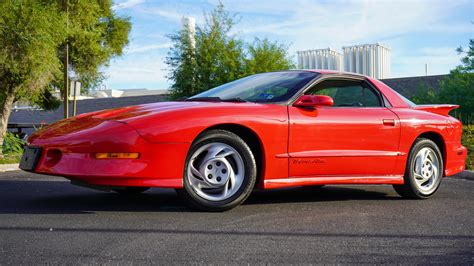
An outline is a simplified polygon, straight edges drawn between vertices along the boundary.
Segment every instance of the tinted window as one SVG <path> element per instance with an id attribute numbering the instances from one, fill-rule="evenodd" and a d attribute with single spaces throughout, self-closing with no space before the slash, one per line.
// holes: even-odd
<path id="1" fill-rule="evenodd" d="M 265 73 L 253 75 L 225 84 L 196 95 L 189 99 L 205 97 L 217 97 L 224 100 L 239 98 L 243 100 L 254 102 L 278 102 L 287 101 L 305 85 L 319 75 L 318 73 L 306 71 L 286 71 L 280 72 Z"/>
<path id="2" fill-rule="evenodd" d="M 365 82 L 341 80 L 328 80 L 317 84 L 315 87 L 310 90 L 307 94 L 318 95 L 325 95 L 329 96 L 333 98 L 335 107 L 378 107 L 383 106 L 380 99 L 379 95 L 372 90 Z"/>

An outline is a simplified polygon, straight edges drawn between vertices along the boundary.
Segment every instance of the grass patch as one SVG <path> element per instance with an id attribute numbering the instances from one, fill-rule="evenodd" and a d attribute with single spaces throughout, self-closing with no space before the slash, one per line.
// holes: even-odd
<path id="1" fill-rule="evenodd" d="M 466 162 L 466 169 L 470 170 L 474 170 L 474 125 L 468 125 L 463 127 L 463 133 L 462 142 L 464 146 L 468 149 L 468 154 Z"/>
<path id="2" fill-rule="evenodd" d="M 22 155 L 21 153 L 8 153 L 3 156 L 3 158 L 0 158 L 0 164 L 14 164 L 19 163 Z"/>
<path id="3" fill-rule="evenodd" d="M 3 156 L 0 155 L 0 164 L 12 164 L 19 163 L 21 159 L 23 151 L 23 148 L 26 143 L 26 141 L 20 138 L 17 134 L 11 132 L 7 132 L 3 135 L 4 139 L 3 146 L 2 152 L 3 150 Z"/>

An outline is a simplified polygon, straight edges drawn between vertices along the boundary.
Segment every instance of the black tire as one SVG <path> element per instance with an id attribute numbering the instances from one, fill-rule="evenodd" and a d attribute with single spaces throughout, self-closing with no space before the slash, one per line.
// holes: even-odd
<path id="1" fill-rule="evenodd" d="M 140 194 L 148 190 L 151 187 L 124 187 L 126 188 L 121 188 L 113 189 L 113 191 L 122 195 L 128 195 L 126 196 L 136 195 Z"/>
<path id="2" fill-rule="evenodd" d="M 438 189 L 441 183 L 443 176 L 444 171 L 443 158 L 440 151 L 439 147 L 432 141 L 428 139 L 422 138 L 418 138 L 415 142 L 410 151 L 407 161 L 404 177 L 404 185 L 393 185 L 394 189 L 399 195 L 405 198 L 416 199 L 426 199 L 432 197 Z M 433 184 L 433 188 L 428 193 L 420 190 L 416 183 L 415 178 L 414 172 L 413 170 L 415 166 L 416 156 L 420 150 L 424 148 L 430 148 L 434 153 L 437 158 L 439 163 L 438 172 L 438 177 Z"/>
<path id="3" fill-rule="evenodd" d="M 203 133 L 193 142 L 187 156 L 185 165 L 183 183 L 183 189 L 176 189 L 177 193 L 185 202 L 191 208 L 204 211 L 217 212 L 229 210 L 239 205 L 246 200 L 253 190 L 256 180 L 257 172 L 257 168 L 255 159 L 249 146 L 237 135 L 228 131 L 216 129 L 217 130 L 210 130 Z M 223 143 L 230 146 L 237 151 L 243 162 L 244 169 L 243 180 L 240 186 L 236 190 L 234 194 L 228 198 L 221 200 L 208 200 L 198 194 L 191 183 L 190 178 L 194 178 L 188 176 L 188 168 L 192 158 L 192 155 L 202 147 L 213 143 Z"/>

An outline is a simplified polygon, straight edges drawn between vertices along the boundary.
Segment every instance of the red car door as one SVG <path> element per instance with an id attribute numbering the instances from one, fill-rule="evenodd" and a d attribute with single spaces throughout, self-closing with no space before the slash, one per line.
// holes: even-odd
<path id="1" fill-rule="evenodd" d="M 289 106 L 290 129 L 289 136 L 289 177 L 345 176 L 383 176 L 393 174 L 398 155 L 400 128 L 398 117 L 385 106 L 388 105 L 378 90 L 364 80 L 332 79 L 327 79 L 310 88 L 305 94 L 322 95 L 332 96 L 335 106 L 327 107 L 318 107 L 311 109 Z"/>

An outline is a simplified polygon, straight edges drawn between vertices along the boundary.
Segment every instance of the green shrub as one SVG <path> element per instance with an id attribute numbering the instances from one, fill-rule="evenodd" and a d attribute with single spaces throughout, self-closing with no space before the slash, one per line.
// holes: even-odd
<path id="1" fill-rule="evenodd" d="M 474 170 L 474 125 L 468 125 L 463 127 L 463 135 L 462 142 L 464 146 L 468 149 L 468 156 L 466 162 L 466 169 L 470 170 Z"/>
<path id="2" fill-rule="evenodd" d="M 2 159 L 2 157 L 0 157 L 0 164 L 15 164 L 20 162 L 22 155 L 21 153 L 13 153 L 11 154 L 5 154 Z"/>
<path id="3" fill-rule="evenodd" d="M 10 132 L 8 132 L 4 135 L 3 152 L 5 154 L 21 154 L 23 150 L 23 146 L 27 143 L 16 135 Z"/>

